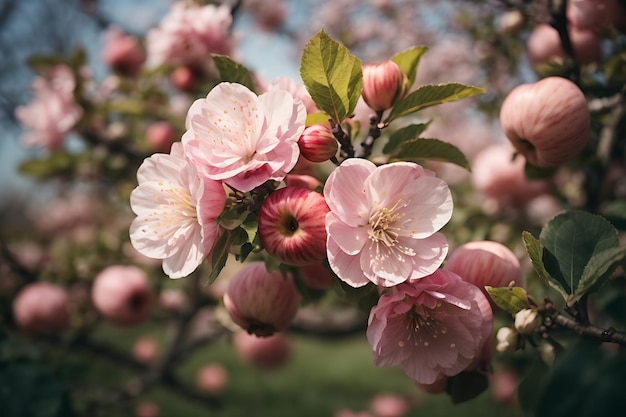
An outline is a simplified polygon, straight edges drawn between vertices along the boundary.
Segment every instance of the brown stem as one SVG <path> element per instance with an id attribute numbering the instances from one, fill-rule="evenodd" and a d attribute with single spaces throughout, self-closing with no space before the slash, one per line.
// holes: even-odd
<path id="1" fill-rule="evenodd" d="M 556 326 L 567 329 L 585 338 L 596 340 L 602 342 L 608 342 L 626 346 L 626 333 L 617 330 L 611 327 L 607 329 L 600 328 L 591 324 L 582 324 L 562 314 L 557 310 L 552 307 L 548 307 L 543 311 L 544 317 L 544 323 L 547 329 Z"/>
<path id="2" fill-rule="evenodd" d="M 375 116 L 372 117 L 370 121 L 370 127 L 368 132 L 368 136 L 362 141 L 360 150 L 356 157 L 366 158 L 370 156 L 375 142 L 380 136 L 382 127 L 380 123 L 383 115 L 383 111 L 377 111 Z"/>

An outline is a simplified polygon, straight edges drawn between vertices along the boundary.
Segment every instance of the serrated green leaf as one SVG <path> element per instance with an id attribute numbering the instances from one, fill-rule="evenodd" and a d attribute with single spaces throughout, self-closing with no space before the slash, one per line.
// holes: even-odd
<path id="1" fill-rule="evenodd" d="M 626 256 L 626 248 L 620 247 L 614 247 L 593 255 L 585 267 L 583 274 L 571 299 L 570 302 L 577 302 L 582 297 L 598 290 L 611 275 L 618 265 L 623 261 Z"/>
<path id="2" fill-rule="evenodd" d="M 507 312 L 513 316 L 522 310 L 531 307 L 525 290 L 520 287 L 501 287 L 495 288 L 487 285 L 485 288 L 491 298 L 498 307 Z"/>
<path id="3" fill-rule="evenodd" d="M 216 243 L 212 253 L 211 260 L 211 271 L 208 278 L 206 285 L 210 285 L 216 280 L 220 273 L 223 269 L 227 261 L 232 240 L 232 233 L 229 231 L 225 231 L 220 237 Z"/>
<path id="4" fill-rule="evenodd" d="M 569 294 L 565 290 L 558 281 L 554 280 L 546 269 L 543 260 L 543 256 L 544 248 L 540 241 L 533 237 L 531 233 L 524 231 L 522 235 L 523 242 L 532 264 L 537 274 L 543 283 L 555 289 L 562 295 L 564 299 L 567 299 Z"/>
<path id="5" fill-rule="evenodd" d="M 407 89 L 411 87 L 414 83 L 418 64 L 421 57 L 429 48 L 425 46 L 417 46 L 401 52 L 393 56 L 391 60 L 399 66 L 403 73 L 407 75 L 408 81 Z"/>
<path id="6" fill-rule="evenodd" d="M 544 248 L 543 255 L 543 262 L 547 271 L 563 288 L 567 294 L 571 294 L 575 291 L 587 265 L 594 256 L 602 252 L 619 246 L 619 242 L 616 229 L 603 217 L 582 211 L 575 210 L 560 214 L 553 218 L 542 230 L 539 238 Z"/>
<path id="7" fill-rule="evenodd" d="M 256 91 L 256 86 L 254 79 L 250 70 L 241 64 L 231 59 L 229 56 L 216 54 L 212 54 L 212 56 L 220 75 L 220 79 L 225 82 L 237 83 L 245 86 L 252 91 Z"/>
<path id="8" fill-rule="evenodd" d="M 349 52 L 347 48 L 333 39 L 321 30 L 305 46 L 301 60 L 300 73 L 302 80 L 313 100 L 318 108 L 329 115 L 338 125 L 354 111 L 362 90 L 362 65 L 360 60 Z"/>
<path id="9" fill-rule="evenodd" d="M 419 138 L 419 135 L 424 132 L 429 125 L 430 125 L 431 121 L 426 122 L 428 123 L 413 124 L 402 128 L 391 134 L 388 141 L 383 148 L 382 152 L 386 154 L 392 153 L 395 150 L 402 144 L 407 141 L 413 139 Z"/>
<path id="10" fill-rule="evenodd" d="M 418 162 L 424 160 L 432 160 L 451 163 L 455 164 L 464 168 L 470 171 L 470 165 L 464 154 L 455 146 L 449 143 L 436 139 L 420 138 L 404 142 L 401 146 L 399 151 L 394 155 L 393 159 L 398 160 Z"/>
<path id="11" fill-rule="evenodd" d="M 395 103 L 391 110 L 389 115 L 384 123 L 389 123 L 397 118 L 411 114 L 428 107 L 449 102 L 457 101 L 484 93 L 484 89 L 478 87 L 470 86 L 458 83 L 447 83 L 436 85 L 425 85 L 420 87 Z"/>

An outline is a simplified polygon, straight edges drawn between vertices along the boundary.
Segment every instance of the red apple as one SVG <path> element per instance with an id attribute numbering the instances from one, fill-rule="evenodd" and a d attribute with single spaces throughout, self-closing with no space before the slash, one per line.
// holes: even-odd
<path id="1" fill-rule="evenodd" d="M 264 262 L 257 261 L 250 263 L 234 275 L 230 281 L 223 298 L 224 306 L 234 322 L 248 332 L 261 336 L 269 336 L 278 331 L 282 331 L 290 325 L 296 314 L 299 306 L 299 295 L 291 276 L 284 277 L 280 271 L 269 273 L 266 269 Z"/>
<path id="2" fill-rule="evenodd" d="M 271 255 L 286 264 L 300 266 L 322 261 L 326 256 L 326 243 L 327 235 L 325 227 L 325 218 L 329 210 L 323 195 L 312 190 L 298 187 L 286 187 L 277 190 L 268 196 L 261 206 L 258 221 L 258 231 L 265 250 Z"/>
<path id="3" fill-rule="evenodd" d="M 26 285 L 18 294 L 13 302 L 13 313 L 16 323 L 20 329 L 27 333 L 35 334 L 40 333 L 49 333 L 60 332 L 66 329 L 69 325 L 68 296 L 67 292 L 64 288 L 54 284 L 46 282 L 38 282 Z"/>
<path id="4" fill-rule="evenodd" d="M 147 276 L 143 270 L 134 266 L 113 265 L 102 270 L 95 279 L 92 288 L 92 301 L 96 309 L 107 319 L 116 325 L 129 326 L 136 325 L 144 321 L 151 311 L 153 303 L 153 296 Z"/>
<path id="5" fill-rule="evenodd" d="M 260 369 L 271 370 L 279 368 L 286 364 L 290 356 L 291 347 L 289 341 L 286 336 L 281 333 L 276 333 L 269 337 L 262 338 L 249 334 L 244 331 L 238 331 L 233 336 L 232 342 L 240 358 L 245 362 Z"/>
<path id="6" fill-rule="evenodd" d="M 584 94 L 576 84 L 562 77 L 549 77 L 534 83 L 520 85 L 513 89 L 505 99 L 501 107 L 500 116 L 501 127 L 515 148 L 533 165 L 541 167 L 554 167 L 562 165 L 572 159 L 583 150 L 590 136 L 590 115 Z"/>

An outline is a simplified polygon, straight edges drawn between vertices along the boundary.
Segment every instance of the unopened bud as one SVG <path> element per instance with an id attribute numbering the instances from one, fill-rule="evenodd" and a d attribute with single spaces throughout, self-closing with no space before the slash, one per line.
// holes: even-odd
<path id="1" fill-rule="evenodd" d="M 391 108 L 397 99 L 403 97 L 406 92 L 407 86 L 406 76 L 395 62 L 391 61 L 386 61 L 379 64 L 364 65 L 362 69 L 363 73 L 363 87 L 362 96 L 364 100 L 371 109 L 378 111 L 382 111 Z"/>
<path id="2" fill-rule="evenodd" d="M 536 310 L 530 309 L 523 309 L 518 312 L 515 316 L 515 328 L 518 332 L 522 334 L 529 335 L 535 332 L 540 327 L 542 322 L 540 317 Z"/>
<path id="3" fill-rule="evenodd" d="M 298 145 L 302 156 L 306 159 L 312 162 L 323 162 L 328 160 L 332 157 L 336 155 L 339 147 L 336 139 L 328 126 L 321 124 L 313 124 L 305 129 L 302 135 L 298 141 Z"/>
<path id="4" fill-rule="evenodd" d="M 555 350 L 553 345 L 548 343 L 543 343 L 539 349 L 540 355 L 543 361 L 549 366 L 553 365 L 556 355 Z"/>
<path id="5" fill-rule="evenodd" d="M 279 270 L 271 273 L 267 271 L 264 262 L 258 261 L 250 263 L 234 275 L 223 297 L 224 305 L 232 320 L 249 333 L 253 333 L 261 337 L 267 337 L 279 331 L 285 330 L 291 323 L 297 312 L 299 305 L 299 296 L 292 278 L 283 276 Z"/>
<path id="6" fill-rule="evenodd" d="M 518 349 L 519 336 L 517 332 L 513 329 L 508 327 L 503 327 L 498 330 L 496 337 L 497 341 L 496 350 L 501 353 L 513 352 Z"/>

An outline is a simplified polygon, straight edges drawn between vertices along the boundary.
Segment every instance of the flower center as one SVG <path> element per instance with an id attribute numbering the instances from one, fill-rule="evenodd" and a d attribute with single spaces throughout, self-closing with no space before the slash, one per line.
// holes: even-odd
<path id="1" fill-rule="evenodd" d="M 398 241 L 398 237 L 401 230 L 397 221 L 405 215 L 397 212 L 400 207 L 404 207 L 399 199 L 392 208 L 385 207 L 374 210 L 370 215 L 369 220 L 370 229 L 369 234 L 370 239 L 383 243 L 389 247 L 395 246 Z"/>

